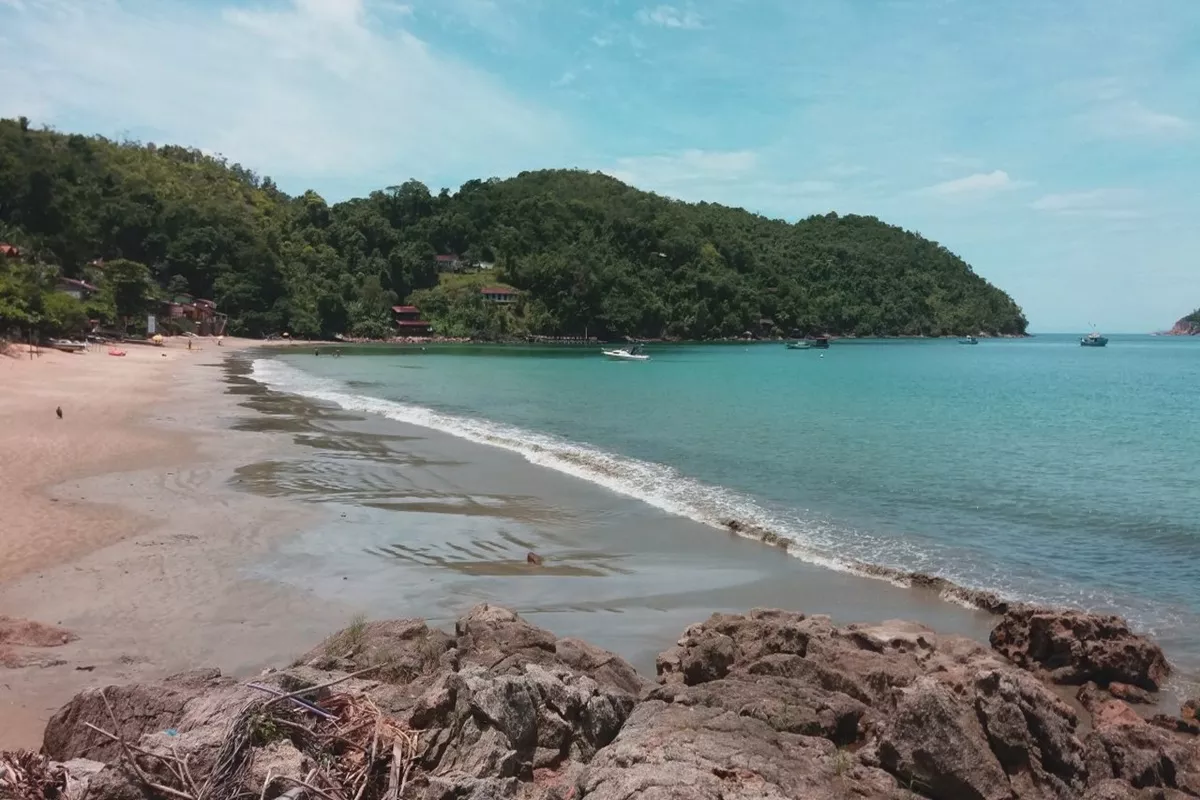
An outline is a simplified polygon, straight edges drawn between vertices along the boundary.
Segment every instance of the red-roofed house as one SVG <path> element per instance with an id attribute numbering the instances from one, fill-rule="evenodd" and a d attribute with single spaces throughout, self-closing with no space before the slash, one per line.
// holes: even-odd
<path id="1" fill-rule="evenodd" d="M 497 286 L 486 286 L 481 289 L 481 293 L 486 301 L 498 304 L 511 304 L 516 302 L 520 293 L 518 290 L 509 287 Z"/>
<path id="2" fill-rule="evenodd" d="M 0 257 L 15 258 L 20 257 L 21 253 L 20 249 L 14 245 L 6 243 L 0 243 Z"/>
<path id="3" fill-rule="evenodd" d="M 435 258 L 436 265 L 439 272 L 458 272 L 462 267 L 462 262 L 457 254 L 446 254 L 444 255 L 436 255 Z"/>
<path id="4" fill-rule="evenodd" d="M 414 306 L 397 305 L 392 308 L 394 322 L 398 329 L 398 334 L 409 336 L 427 336 L 431 330 L 431 324 L 421 319 L 419 309 Z"/>

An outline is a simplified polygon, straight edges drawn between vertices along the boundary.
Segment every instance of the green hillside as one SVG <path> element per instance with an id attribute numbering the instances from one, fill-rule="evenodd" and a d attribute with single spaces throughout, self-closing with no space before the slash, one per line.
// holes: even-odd
<path id="1" fill-rule="evenodd" d="M 1024 334 L 1026 320 L 1011 298 L 976 275 L 964 261 L 938 244 L 870 217 L 819 215 L 793 224 L 714 204 L 688 204 L 640 191 L 602 174 L 561 170 L 530 172 L 505 180 L 469 181 L 455 193 L 433 194 L 416 180 L 331 206 L 313 191 L 292 198 L 246 168 L 182 147 L 115 143 L 103 139 L 35 130 L 19 119 L 0 121 L 0 241 L 21 246 L 26 258 L 79 278 L 93 259 L 123 259 L 149 267 L 146 302 L 167 289 L 215 299 L 236 332 L 257 335 L 285 329 L 302 336 L 387 335 L 390 305 L 407 297 L 423 306 L 441 333 L 474 335 L 579 334 L 703 339 L 737 335 L 746 330 L 869 335 L 943 335 L 970 332 Z M 438 284 L 436 253 L 496 264 L 495 280 L 522 289 L 521 301 L 508 309 L 487 305 L 471 281 Z"/>

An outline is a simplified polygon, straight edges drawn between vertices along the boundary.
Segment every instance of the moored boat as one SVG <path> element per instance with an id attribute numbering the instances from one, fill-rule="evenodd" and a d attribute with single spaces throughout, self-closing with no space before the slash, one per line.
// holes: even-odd
<path id="1" fill-rule="evenodd" d="M 812 349 L 813 347 L 812 343 L 807 341 L 786 342 L 786 348 L 790 350 L 803 350 Z"/>
<path id="2" fill-rule="evenodd" d="M 1080 342 L 1081 346 L 1088 347 L 1105 347 L 1108 343 L 1108 338 L 1101 335 L 1097 332 L 1093 332 L 1081 338 Z"/>
<path id="3" fill-rule="evenodd" d="M 820 349 L 828 349 L 830 345 L 830 337 L 825 335 L 820 336 L 816 336 L 809 339 L 813 348 Z"/>
<path id="4" fill-rule="evenodd" d="M 968 345 L 977 345 L 980 341 L 974 336 L 969 335 L 959 340 L 959 344 Z"/>
<path id="5" fill-rule="evenodd" d="M 61 351 L 74 353 L 84 351 L 87 347 L 87 343 L 60 339 L 50 339 L 48 344 L 52 347 Z"/>
<path id="6" fill-rule="evenodd" d="M 641 352 L 641 347 L 636 345 L 632 347 L 607 350 L 601 350 L 602 354 L 609 358 L 617 360 L 648 361 L 650 357 Z"/>

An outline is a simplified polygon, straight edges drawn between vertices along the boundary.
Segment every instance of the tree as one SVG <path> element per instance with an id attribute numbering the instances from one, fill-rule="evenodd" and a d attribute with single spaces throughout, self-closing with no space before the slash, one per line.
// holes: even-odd
<path id="1" fill-rule="evenodd" d="M 160 287 L 212 299 L 229 315 L 231 332 L 257 335 L 290 327 L 296 334 L 316 336 L 352 331 L 391 331 L 381 311 L 384 293 L 436 303 L 439 330 L 510 336 L 521 332 L 709 338 L 739 335 L 765 317 L 799 333 L 878 335 L 914 334 L 1025 333 L 1026 319 L 1013 299 L 977 275 L 965 261 L 936 243 L 871 217 L 830 213 L 789 223 L 710 203 L 684 203 L 632 188 L 606 175 L 575 170 L 534 170 L 509 179 L 472 180 L 436 194 L 415 179 L 333 205 L 311 190 L 293 198 L 251 170 L 184 146 L 144 146 L 30 128 L 26 122 L 0 120 L 0 234 L 71 278 L 87 274 L 105 290 L 89 303 L 89 313 L 128 316 L 146 311 Z M 481 279 L 507 282 L 522 291 L 523 303 L 503 310 L 484 305 L 476 293 L 438 286 L 437 252 L 497 263 L 498 275 Z M 18 301 L 9 286 L 4 313 L 14 319 L 40 314 L 36 301 Z M 123 260 L 154 266 L 146 282 L 140 270 L 111 266 Z M 107 262 L 101 277 L 84 272 L 97 257 Z"/>
<path id="2" fill-rule="evenodd" d="M 146 265 L 126 259 L 119 259 L 106 263 L 103 290 L 110 295 L 117 318 L 127 319 L 139 316 L 147 312 L 154 300 L 155 289 L 150 277 L 150 271 Z"/>

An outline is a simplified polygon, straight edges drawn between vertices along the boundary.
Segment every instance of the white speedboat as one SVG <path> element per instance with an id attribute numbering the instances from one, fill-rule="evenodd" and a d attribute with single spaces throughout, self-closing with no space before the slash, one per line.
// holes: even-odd
<path id="1" fill-rule="evenodd" d="M 648 361 L 650 357 L 642 353 L 638 352 L 636 348 L 622 348 L 610 350 L 601 350 L 606 357 L 619 360 Z"/>

